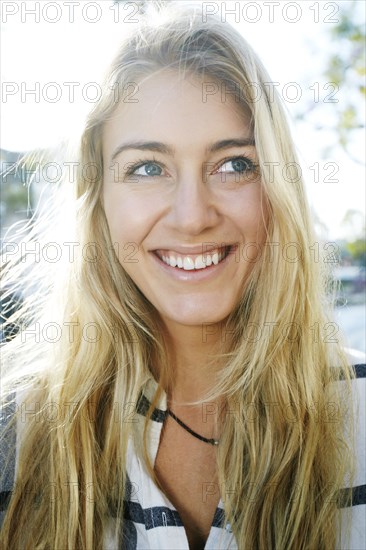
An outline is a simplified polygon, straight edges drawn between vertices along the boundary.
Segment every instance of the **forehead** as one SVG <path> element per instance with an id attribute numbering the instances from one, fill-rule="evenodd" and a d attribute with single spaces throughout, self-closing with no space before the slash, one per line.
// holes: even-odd
<path id="1" fill-rule="evenodd" d="M 236 103 L 230 93 L 225 93 L 224 85 L 207 78 L 192 76 L 181 77 L 175 72 L 166 71 L 149 76 L 129 89 L 135 93 L 121 101 L 105 124 L 103 130 L 103 149 L 115 146 L 122 137 L 139 139 L 143 138 L 172 143 L 178 148 L 189 147 L 193 152 L 218 139 L 240 137 L 251 137 L 249 118 L 242 104 Z"/>

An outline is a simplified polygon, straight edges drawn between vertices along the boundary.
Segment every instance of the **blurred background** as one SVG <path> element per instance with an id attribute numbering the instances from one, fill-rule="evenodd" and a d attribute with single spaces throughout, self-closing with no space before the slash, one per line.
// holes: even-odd
<path id="1" fill-rule="evenodd" d="M 365 163 L 365 2 L 354 0 L 332 2 L 242 1 L 200 2 L 183 0 L 177 3 L 196 5 L 202 12 L 202 18 L 215 13 L 238 29 L 260 56 L 284 102 L 292 129 L 316 225 L 319 247 L 329 251 L 329 261 L 334 265 L 334 276 L 342 282 L 334 318 L 344 332 L 349 347 L 366 351 L 366 319 Z M 125 32 L 145 15 L 152 19 L 159 17 L 151 4 L 162 6 L 170 2 L 107 0 L 96 2 L 81 0 L 74 2 L 41 2 L 23 1 L 1 2 L 1 147 L 0 151 L 1 179 L 1 239 L 7 241 L 6 231 L 16 222 L 31 217 L 46 186 L 58 181 L 60 171 L 55 161 L 60 145 L 78 138 L 86 115 L 98 98 L 103 73 Z M 31 151 L 36 153 L 42 161 L 29 161 L 21 171 L 15 167 L 19 159 Z M 63 165 L 71 175 L 73 167 Z"/>

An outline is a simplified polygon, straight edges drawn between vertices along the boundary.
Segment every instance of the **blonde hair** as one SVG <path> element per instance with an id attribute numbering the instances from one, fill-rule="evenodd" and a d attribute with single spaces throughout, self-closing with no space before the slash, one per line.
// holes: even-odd
<path id="1" fill-rule="evenodd" d="M 339 394 L 331 368 L 337 361 L 346 380 L 351 378 L 341 346 L 313 333 L 317 328 L 324 329 L 331 320 L 327 274 L 322 263 L 313 260 L 311 246 L 316 242 L 300 175 L 294 170 L 297 162 L 283 109 L 275 89 L 271 98 L 268 93 L 269 76 L 248 44 L 235 29 L 213 17 L 204 22 L 194 10 L 169 11 L 160 24 L 142 24 L 126 38 L 106 77 L 103 96 L 90 114 L 81 141 L 78 175 L 75 190 L 75 234 L 78 242 L 73 261 L 45 276 L 40 264 L 29 270 L 33 277 L 39 271 L 44 284 L 29 308 L 26 303 L 9 321 L 18 322 L 21 332 L 4 347 L 5 368 L 3 390 L 6 397 L 12 389 L 25 390 L 26 400 L 37 407 L 24 433 L 19 458 L 16 485 L 3 526 L 1 543 L 7 548 L 102 548 L 105 525 L 112 512 L 120 530 L 123 525 L 123 498 L 126 488 L 126 450 L 132 424 L 115 422 L 113 408 L 137 402 L 142 384 L 148 378 L 153 360 L 159 367 L 159 386 L 148 413 L 145 428 L 162 391 L 167 389 L 170 373 L 166 347 L 160 332 L 159 316 L 118 262 L 102 205 L 102 127 L 116 107 L 115 91 L 167 68 L 182 74 L 197 75 L 212 83 L 236 89 L 242 109 L 250 112 L 262 185 L 270 210 L 266 244 L 260 250 L 238 304 L 223 329 L 231 336 L 231 345 L 215 386 L 204 400 L 225 396 L 228 409 L 236 414 L 227 414 L 217 456 L 219 484 L 225 497 L 225 517 L 232 527 L 239 549 L 269 548 L 284 549 L 334 549 L 336 541 L 337 495 L 345 478 L 353 469 L 344 432 L 345 413 L 344 396 Z M 51 320 L 74 330 L 62 332 L 56 341 L 23 342 L 24 327 Z M 9 293 L 25 282 L 21 256 L 4 266 L 5 287 Z M 98 261 L 86 261 L 82 251 L 94 242 Z M 327 421 L 328 402 L 337 402 L 337 423 Z M 98 329 L 98 339 L 86 338 L 83 329 L 88 325 Z M 85 177 L 83 166 L 97 166 L 96 178 Z M 45 421 L 43 413 L 57 406 L 57 419 Z M 37 224 L 28 240 L 40 239 Z M 296 259 L 289 252 L 291 245 L 296 252 Z M 154 479 L 153 465 L 146 463 Z M 146 440 L 144 458 L 147 463 Z"/>

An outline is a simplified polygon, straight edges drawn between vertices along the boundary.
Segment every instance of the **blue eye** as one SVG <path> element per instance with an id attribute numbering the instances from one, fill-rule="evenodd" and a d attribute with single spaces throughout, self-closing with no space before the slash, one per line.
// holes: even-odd
<path id="1" fill-rule="evenodd" d="M 216 170 L 215 173 L 228 174 L 236 174 L 241 175 L 248 174 L 252 174 L 256 171 L 257 166 L 250 158 L 242 156 L 226 159 Z M 139 162 L 131 166 L 126 172 L 126 176 L 137 176 L 142 178 L 157 177 L 163 176 L 164 167 L 154 160 L 145 160 L 141 159 Z"/>
<path id="2" fill-rule="evenodd" d="M 162 169 L 158 164 L 151 162 L 147 162 L 131 168 L 128 173 L 130 176 L 131 174 L 138 175 L 143 177 L 152 176 L 160 176 L 162 173 Z M 142 169 L 145 173 L 138 172 Z"/>
<path id="3" fill-rule="evenodd" d="M 228 160 L 220 166 L 218 172 L 233 172 L 237 173 L 252 172 L 255 168 L 254 164 L 249 158 L 243 157 L 239 157 Z M 224 167 L 231 164 L 232 168 L 230 169 Z"/>

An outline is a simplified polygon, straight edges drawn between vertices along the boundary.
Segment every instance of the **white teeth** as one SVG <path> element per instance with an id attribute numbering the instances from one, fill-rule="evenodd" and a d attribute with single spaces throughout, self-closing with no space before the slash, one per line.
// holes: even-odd
<path id="1" fill-rule="evenodd" d="M 169 259 L 170 261 L 170 265 L 171 267 L 175 267 L 177 265 L 177 261 L 175 257 L 171 255 L 170 255 Z"/>
<path id="2" fill-rule="evenodd" d="M 183 262 L 183 269 L 186 270 L 193 270 L 195 266 L 194 265 L 194 261 L 190 258 L 188 257 L 184 257 Z"/>
<path id="3" fill-rule="evenodd" d="M 206 264 L 204 263 L 202 255 L 199 255 L 195 260 L 195 269 L 202 269 L 206 267 Z"/>
<path id="4" fill-rule="evenodd" d="M 214 253 L 212 256 L 212 261 L 216 266 L 219 262 L 219 258 L 218 253 Z"/>
<path id="5" fill-rule="evenodd" d="M 224 258 L 225 254 L 225 250 L 220 250 L 219 252 L 215 252 L 212 254 L 206 253 L 203 255 L 199 255 L 194 259 L 188 256 L 183 257 L 177 256 L 172 255 L 174 254 L 166 255 L 162 255 L 162 260 L 168 265 L 172 267 L 177 267 L 181 269 L 188 270 L 195 270 L 204 269 L 212 265 L 212 264 L 216 265 Z"/>

